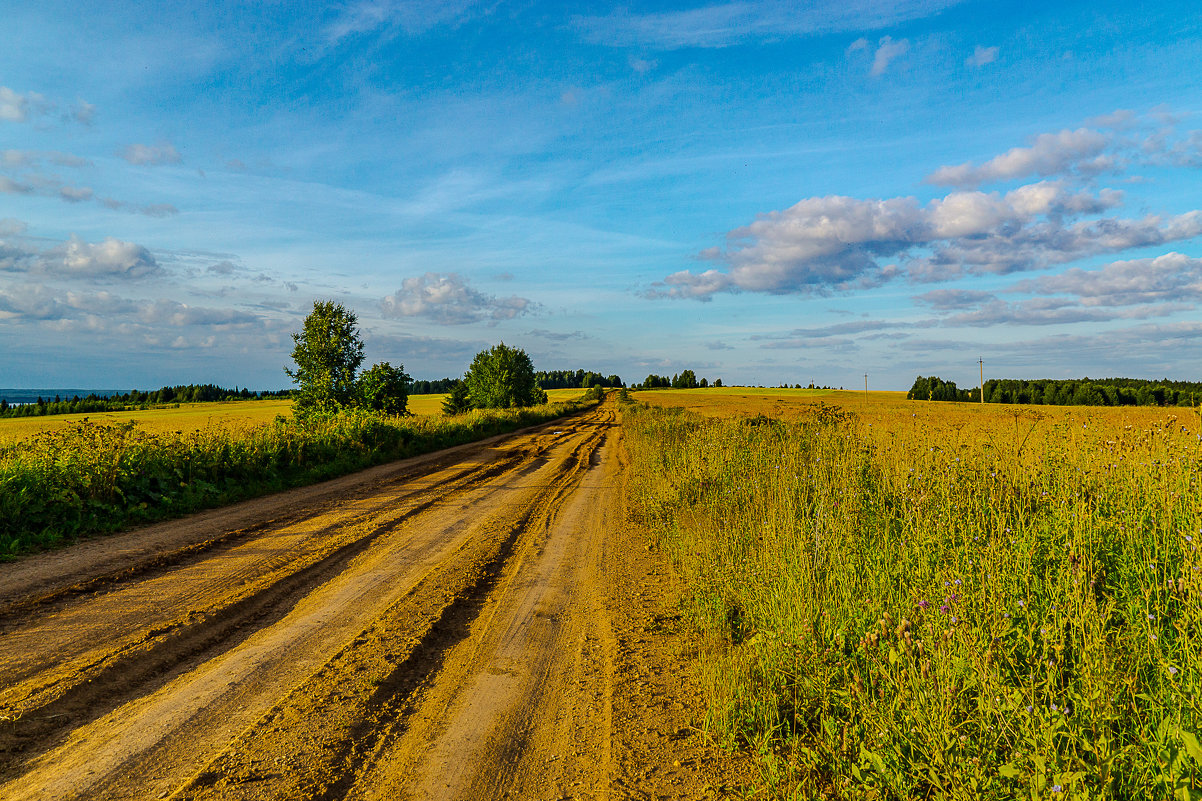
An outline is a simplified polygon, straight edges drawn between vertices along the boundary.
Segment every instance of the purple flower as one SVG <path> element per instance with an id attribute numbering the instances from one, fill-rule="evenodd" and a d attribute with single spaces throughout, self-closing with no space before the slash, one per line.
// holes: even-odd
<path id="1" fill-rule="evenodd" d="M 919 601 L 918 606 L 920 608 L 925 609 L 930 606 L 930 602 L 924 599 Z"/>
<path id="2" fill-rule="evenodd" d="M 940 605 L 939 609 L 941 613 L 946 614 L 950 611 L 950 607 L 946 605 Z"/>

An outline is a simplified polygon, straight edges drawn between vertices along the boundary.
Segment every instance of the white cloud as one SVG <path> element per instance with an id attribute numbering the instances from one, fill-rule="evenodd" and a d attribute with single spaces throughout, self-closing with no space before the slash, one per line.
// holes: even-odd
<path id="1" fill-rule="evenodd" d="M 645 294 L 651 297 L 682 297 L 706 300 L 720 292 L 825 293 L 875 286 L 897 277 L 923 282 L 951 280 L 969 274 L 1000 274 L 1044 268 L 1088 256 L 1188 239 L 1202 235 L 1202 211 L 1164 217 L 1082 219 L 1120 206 L 1122 193 L 1106 190 L 1093 193 L 1069 190 L 1060 182 L 1042 182 L 1023 186 L 1004 194 L 975 191 L 953 192 L 922 205 L 913 197 L 867 200 L 837 196 L 808 198 L 785 210 L 761 215 L 753 222 L 728 233 L 726 249 L 709 249 L 700 257 L 728 264 L 728 270 L 683 271 L 671 274 Z"/>
<path id="2" fill-rule="evenodd" d="M 974 53 L 965 60 L 965 65 L 970 67 L 977 68 L 984 66 L 995 61 L 998 55 L 999 49 L 997 46 L 986 47 L 979 45 L 974 48 Z"/>
<path id="3" fill-rule="evenodd" d="M 423 275 L 404 279 L 401 289 L 381 301 L 381 310 L 386 317 L 423 317 L 444 324 L 453 325 L 484 321 L 497 321 L 515 318 L 535 311 L 539 306 L 532 301 L 516 296 L 501 298 L 483 293 L 473 288 L 458 274 L 428 272 Z"/>
<path id="4" fill-rule="evenodd" d="M 1157 257 L 1113 262 L 1097 270 L 1070 269 L 1058 275 L 1040 277 L 1015 284 L 1012 291 L 1035 293 L 1046 295 L 1059 294 L 1072 295 L 1084 306 L 1122 306 L 1169 301 L 1202 300 L 1202 259 L 1187 256 L 1177 252 L 1171 252 Z"/>
<path id="5" fill-rule="evenodd" d="M 880 76 L 887 70 L 891 62 L 905 53 L 909 50 L 909 41 L 905 39 L 895 41 L 889 36 L 885 36 L 880 39 L 879 45 L 876 51 L 870 72 L 871 76 Z"/>
<path id="6" fill-rule="evenodd" d="M 131 144 L 119 155 L 132 165 L 158 165 L 179 163 L 183 160 L 176 148 L 170 142 L 162 142 L 155 145 Z"/>
<path id="7" fill-rule="evenodd" d="M 142 278 L 154 275 L 161 271 L 161 267 L 145 247 L 110 237 L 99 243 L 88 243 L 73 235 L 70 240 L 63 245 L 46 252 L 39 259 L 39 271 L 66 276 L 101 278 Z"/>
<path id="8" fill-rule="evenodd" d="M 27 122 L 31 116 L 43 115 L 53 109 L 53 104 L 49 103 L 45 97 L 35 92 L 19 93 L 7 87 L 0 86 L 0 121 L 19 122 Z"/>
<path id="9" fill-rule="evenodd" d="M 1075 130 L 1063 130 L 1057 133 L 1039 134 L 1029 147 L 1016 147 L 979 165 L 968 162 L 953 166 L 941 166 L 927 178 L 928 183 L 966 188 L 976 187 L 984 183 L 1021 178 L 1035 174 L 1042 177 L 1080 171 L 1094 172 L 1113 166 L 1102 162 L 1092 164 L 1087 160 L 1099 156 L 1111 142 L 1110 138 L 1096 130 L 1081 128 Z"/>

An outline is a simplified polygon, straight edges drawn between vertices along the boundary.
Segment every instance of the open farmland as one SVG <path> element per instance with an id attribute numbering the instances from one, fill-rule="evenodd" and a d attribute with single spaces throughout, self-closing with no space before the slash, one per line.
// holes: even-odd
<path id="1" fill-rule="evenodd" d="M 292 400 L 268 400 L 188 403 L 145 411 L 107 412 L 22 418 L 0 418 L 0 443 L 24 439 L 40 432 L 60 430 L 83 420 L 104 424 L 119 424 L 135 421 L 141 430 L 151 433 L 178 432 L 186 433 L 208 429 L 219 430 L 243 429 L 272 422 L 277 416 L 292 417 Z M 410 395 L 408 405 L 411 413 L 420 416 L 436 416 L 442 414 L 441 404 L 446 394 Z M 584 391 L 577 389 L 548 390 L 549 402 L 562 402 L 580 397 Z"/>
<path id="2" fill-rule="evenodd" d="M 910 798 L 1191 798 L 1202 788 L 1199 687 L 1202 682 L 1202 561 L 1196 547 L 1202 536 L 1202 421 L 1197 410 L 1147 408 L 1019 407 L 919 402 L 890 397 L 733 388 L 633 394 L 653 407 L 627 406 L 622 419 L 632 463 L 632 503 L 638 516 L 653 528 L 692 588 L 687 614 L 706 635 L 705 679 L 711 732 L 761 755 L 765 781 L 777 797 Z"/>

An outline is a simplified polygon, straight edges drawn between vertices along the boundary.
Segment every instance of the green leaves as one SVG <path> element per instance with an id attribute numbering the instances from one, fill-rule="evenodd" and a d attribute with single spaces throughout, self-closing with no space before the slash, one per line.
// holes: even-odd
<path id="1" fill-rule="evenodd" d="M 523 407 L 547 403 L 546 393 L 538 386 L 532 362 L 524 350 L 507 346 L 502 342 L 492 348 L 478 353 L 475 357 L 464 378 L 472 407 L 481 409 Z"/>

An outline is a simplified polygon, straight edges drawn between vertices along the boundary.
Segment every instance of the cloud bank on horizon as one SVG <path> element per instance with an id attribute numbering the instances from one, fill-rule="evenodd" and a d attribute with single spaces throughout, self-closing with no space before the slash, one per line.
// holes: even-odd
<path id="1" fill-rule="evenodd" d="M 1117 2 L 1059 4 L 1045 9 L 947 0 L 689 3 L 593 6 L 373 0 L 285 11 L 194 1 L 147 22 L 134 3 L 94 11 L 51 0 L 16 3 L 0 44 L 0 368 L 8 385 L 217 383 L 282 387 L 290 337 L 315 298 L 336 298 L 358 311 L 372 358 L 387 358 L 422 378 L 458 374 L 476 349 L 501 339 L 527 348 L 543 369 L 585 366 L 633 379 L 688 367 L 733 382 L 847 384 L 867 370 L 877 386 L 904 389 L 918 372 L 972 383 L 978 355 L 999 375 L 1022 377 L 1101 375 L 1202 377 L 1197 311 L 1202 299 L 1202 91 L 1190 77 L 1202 63 L 1202 23 L 1184 2 L 1136 12 Z"/>

